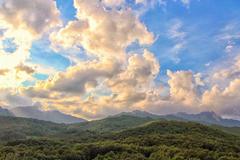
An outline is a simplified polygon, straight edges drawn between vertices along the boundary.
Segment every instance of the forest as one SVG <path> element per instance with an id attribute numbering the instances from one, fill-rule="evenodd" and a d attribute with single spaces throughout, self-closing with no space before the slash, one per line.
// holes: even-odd
<path id="1" fill-rule="evenodd" d="M 31 119 L 10 117 L 0 117 L 1 126 L 0 127 L 0 160 L 240 160 L 240 145 L 239 128 L 231 128 L 216 126 L 208 126 L 192 122 L 169 121 L 160 119 L 156 119 L 127 116 L 121 116 L 117 117 L 110 117 L 102 120 L 66 125 Z"/>

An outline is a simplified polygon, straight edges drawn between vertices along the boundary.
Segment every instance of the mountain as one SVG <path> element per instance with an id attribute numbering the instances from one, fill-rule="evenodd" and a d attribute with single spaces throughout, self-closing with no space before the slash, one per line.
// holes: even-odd
<path id="1" fill-rule="evenodd" d="M 158 119 L 159 117 L 159 115 L 156 115 L 145 111 L 135 110 L 131 112 L 123 112 L 113 116 L 114 117 L 123 116 L 121 115 L 132 116 L 136 117 L 147 118 Z"/>
<path id="2" fill-rule="evenodd" d="M 240 121 L 231 119 L 225 119 L 218 115 L 214 112 L 202 112 L 198 114 L 194 114 L 180 113 L 175 114 L 176 117 L 184 119 L 184 120 L 198 122 L 204 124 L 219 125 L 231 127 L 240 127 Z"/>
<path id="3" fill-rule="evenodd" d="M 120 131 L 126 129 L 132 128 L 154 120 L 155 119 L 153 119 L 149 117 L 139 117 L 128 115 L 117 115 L 119 116 L 109 117 L 108 117 L 104 119 L 86 122 L 75 124 L 70 125 L 72 129 L 85 130 L 96 132 L 101 132 L 101 133 L 105 132 L 116 131 Z"/>
<path id="4" fill-rule="evenodd" d="M 204 124 L 215 125 L 219 125 L 229 127 L 240 127 L 240 121 L 231 119 L 225 119 L 213 112 L 203 112 L 196 114 L 190 114 L 182 112 L 174 114 L 164 115 L 156 115 L 145 111 L 135 110 L 136 111 L 128 112 L 123 112 L 119 114 L 115 115 L 115 116 L 124 115 L 128 115 L 138 117 L 149 117 L 155 119 L 164 119 L 168 120 L 187 121 L 191 121 L 200 123 Z"/>
<path id="5" fill-rule="evenodd" d="M 43 111 L 39 109 L 36 107 L 17 107 L 10 110 L 10 111 L 14 116 L 19 117 L 31 118 L 40 120 L 49 121 L 57 123 L 63 123 L 67 124 L 78 123 L 85 122 L 86 120 L 69 115 L 63 113 L 55 110 L 51 111 Z"/>
<path id="6" fill-rule="evenodd" d="M 3 109 L 5 108 L 0 107 L 0 116 L 13 116 L 13 114 L 7 109 Z"/>

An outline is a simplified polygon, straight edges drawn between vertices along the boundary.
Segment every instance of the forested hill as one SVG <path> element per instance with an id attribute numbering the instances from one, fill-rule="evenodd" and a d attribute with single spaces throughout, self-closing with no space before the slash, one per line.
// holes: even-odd
<path id="1" fill-rule="evenodd" d="M 116 117 L 111 117 L 101 120 L 69 125 L 59 124 L 31 119 L 8 117 L 0 117 L 0 132 L 0 160 L 90 160 L 240 160 L 240 137 L 236 135 L 232 134 L 232 128 L 224 128 L 213 126 L 213 127 L 191 122 L 170 121 L 141 117 L 123 115 Z M 234 130 L 238 130 L 235 126 Z"/>

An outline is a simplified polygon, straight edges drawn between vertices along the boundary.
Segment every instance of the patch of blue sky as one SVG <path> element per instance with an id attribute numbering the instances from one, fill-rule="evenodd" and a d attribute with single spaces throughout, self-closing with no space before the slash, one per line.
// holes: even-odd
<path id="1" fill-rule="evenodd" d="M 14 43 L 14 39 L 12 38 L 6 38 L 8 39 L 4 39 L 2 42 L 3 48 L 4 51 L 8 53 L 12 53 L 16 51 L 17 47 L 18 46 Z"/>
<path id="2" fill-rule="evenodd" d="M 68 22 L 68 21 L 76 19 L 75 17 L 76 13 L 76 10 L 73 5 L 73 0 L 56 0 L 58 9 L 60 10 L 61 14 L 61 18 L 65 24 L 66 23 Z"/>
<path id="3" fill-rule="evenodd" d="M 71 63 L 69 59 L 63 56 L 65 54 L 63 53 L 57 53 L 50 49 L 49 46 L 50 45 L 48 41 L 44 40 L 38 40 L 40 41 L 35 41 L 32 45 L 30 52 L 31 52 L 30 61 L 35 63 L 44 65 L 48 67 L 51 67 L 59 71 L 63 71 L 68 67 L 72 64 Z"/>
<path id="4" fill-rule="evenodd" d="M 35 85 L 36 83 L 36 81 L 27 81 L 29 80 L 22 82 L 22 86 L 26 87 L 30 87 Z"/>
<path id="5" fill-rule="evenodd" d="M 205 1 L 201 1 L 201 3 L 197 1 L 192 1 L 189 7 L 184 6 L 180 2 L 168 1 L 167 5 L 163 6 L 157 5 L 149 10 L 145 14 L 141 16 L 141 21 L 146 25 L 149 30 L 159 37 L 157 41 L 150 47 L 150 51 L 152 51 L 157 56 L 160 61 L 162 70 L 161 73 L 165 75 L 167 68 L 174 71 L 183 69 L 188 70 L 198 71 L 202 70 L 206 67 L 205 64 L 211 61 L 214 61 L 225 56 L 224 45 L 216 41 L 216 38 L 220 31 L 227 23 L 233 19 L 236 19 L 236 15 L 239 15 L 240 11 L 236 8 L 240 1 L 233 0 L 225 1 L 213 1 L 207 0 Z M 183 49 L 181 49 L 177 55 L 173 55 L 172 55 L 171 51 L 174 46 L 176 42 L 168 37 L 169 23 L 175 19 L 180 20 L 183 24 L 183 28 L 187 35 L 188 36 L 184 37 L 185 45 Z M 177 63 L 173 61 L 174 56 L 176 56 L 181 60 Z M 238 10 L 239 12 L 235 12 Z"/>
<path id="6" fill-rule="evenodd" d="M 49 76 L 49 75 L 38 73 L 36 73 L 32 76 L 35 78 L 39 80 L 46 80 Z"/>

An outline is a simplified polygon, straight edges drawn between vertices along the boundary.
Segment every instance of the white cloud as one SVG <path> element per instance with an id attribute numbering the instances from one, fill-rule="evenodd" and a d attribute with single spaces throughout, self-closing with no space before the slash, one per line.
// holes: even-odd
<path id="1" fill-rule="evenodd" d="M 60 24 L 60 20 L 59 17 L 60 13 L 57 9 L 55 0 L 20 0 L 22 1 L 16 0 L 3 0 L 0 5 L 0 19 L 5 22 L 5 24 L 10 26 L 17 30 L 20 29 L 24 30 L 25 29 L 35 35 L 38 34 L 42 33 L 50 28 L 55 27 L 55 26 Z"/>
<path id="2" fill-rule="evenodd" d="M 170 22 L 169 27 L 167 34 L 168 38 L 173 41 L 174 45 L 173 46 L 169 51 L 171 55 L 171 59 L 176 63 L 179 63 L 181 60 L 178 55 L 182 50 L 186 48 L 187 41 L 186 39 L 187 33 L 183 31 L 183 25 L 182 21 L 178 19 L 175 19 Z"/>
<path id="3" fill-rule="evenodd" d="M 170 89 L 170 96 L 174 101 L 178 101 L 184 104 L 185 105 L 192 107 L 196 107 L 200 104 L 199 97 L 199 92 L 198 87 L 204 85 L 204 84 L 201 80 L 201 76 L 200 78 L 199 74 L 195 75 L 190 71 L 178 71 L 174 73 L 170 71 L 168 71 L 167 74 L 169 77 L 170 78 L 168 82 Z"/>
<path id="4" fill-rule="evenodd" d="M 21 64 L 25 64 L 25 62 L 29 59 L 30 55 L 30 50 L 33 41 L 41 37 L 41 36 L 57 26 L 61 24 L 60 14 L 56 6 L 56 2 L 53 0 L 2 0 L 0 4 L 0 26 L 1 30 L 0 43 L 0 70 L 10 70 L 5 76 L 0 78 L 1 87 L 4 86 L 4 88 L 9 87 L 16 87 L 20 86 L 22 82 L 30 78 L 28 73 L 21 73 L 17 70 Z M 12 39 L 14 44 L 16 45 L 16 50 L 13 51 L 13 53 L 8 53 L 4 50 L 3 41 L 7 39 Z M 25 71 L 27 69 L 25 66 Z"/>
<path id="5" fill-rule="evenodd" d="M 131 9 L 129 8 L 118 10 L 117 9 L 107 10 L 104 7 L 102 3 L 96 0 L 85 1 L 81 0 L 75 0 L 74 5 L 77 10 L 77 20 L 71 21 L 63 28 L 60 31 L 52 33 L 51 38 L 52 44 L 54 48 L 69 48 L 82 46 L 87 52 L 96 56 L 99 57 L 105 56 L 110 57 L 116 57 L 120 58 L 124 57 L 125 48 L 133 42 L 138 40 L 140 44 L 151 44 L 153 41 L 153 36 L 147 29 L 138 19 Z"/>
<path id="6" fill-rule="evenodd" d="M 102 0 L 103 3 L 108 6 L 119 6 L 123 4 L 124 4 L 125 0 Z"/>

